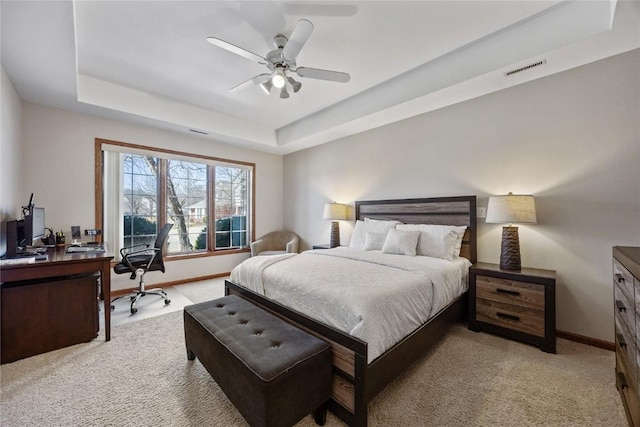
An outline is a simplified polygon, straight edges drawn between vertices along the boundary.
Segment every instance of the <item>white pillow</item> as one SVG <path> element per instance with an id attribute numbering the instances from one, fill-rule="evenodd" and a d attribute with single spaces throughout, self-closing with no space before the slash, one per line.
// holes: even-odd
<path id="1" fill-rule="evenodd" d="M 382 248 L 382 253 L 416 256 L 416 249 L 420 233 L 418 230 L 407 230 L 392 229 L 388 233 Z"/>
<path id="2" fill-rule="evenodd" d="M 386 237 L 387 233 L 366 232 L 365 238 L 364 251 L 375 250 L 381 250 L 385 242 Z"/>
<path id="3" fill-rule="evenodd" d="M 462 240 L 467 226 L 453 226 L 426 224 L 399 224 L 396 229 L 403 230 L 416 230 L 420 232 L 420 236 L 417 247 L 417 255 L 427 256 L 450 260 L 457 258 L 460 252 Z"/>
<path id="4" fill-rule="evenodd" d="M 363 250 L 365 245 L 366 233 L 369 232 L 382 233 L 386 234 L 389 230 L 394 229 L 399 222 L 397 221 L 375 220 L 368 219 L 365 221 L 357 220 L 350 242 L 349 247 L 357 249 Z"/>

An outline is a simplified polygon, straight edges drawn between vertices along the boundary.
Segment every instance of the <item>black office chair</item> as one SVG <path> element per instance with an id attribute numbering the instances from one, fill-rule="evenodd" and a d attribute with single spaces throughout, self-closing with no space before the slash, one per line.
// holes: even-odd
<path id="1" fill-rule="evenodd" d="M 158 234 L 153 247 L 148 244 L 141 244 L 121 249 L 120 252 L 122 261 L 114 266 L 114 270 L 115 274 L 131 273 L 130 279 L 134 281 L 137 276 L 140 276 L 139 286 L 138 290 L 115 298 L 111 302 L 111 310 L 115 309 L 113 302 L 121 298 L 130 297 L 131 301 L 130 311 L 133 316 L 137 311 L 135 305 L 139 298 L 148 294 L 163 296 L 165 305 L 170 304 L 171 301 L 164 290 L 160 288 L 145 290 L 144 275 L 150 271 L 160 271 L 165 272 L 163 260 L 164 251 L 169 234 L 173 224 L 166 223 L 162 228 Z"/>

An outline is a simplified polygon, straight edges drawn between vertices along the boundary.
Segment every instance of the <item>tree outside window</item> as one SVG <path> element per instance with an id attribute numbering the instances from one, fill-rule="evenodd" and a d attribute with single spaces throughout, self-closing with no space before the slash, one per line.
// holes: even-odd
<path id="1" fill-rule="evenodd" d="M 169 239 L 168 254 L 181 254 L 247 247 L 249 208 L 249 187 L 251 180 L 251 170 L 241 167 L 213 165 L 201 162 L 171 159 L 131 154 L 124 154 L 122 163 L 124 240 L 125 247 L 135 244 L 153 244 L 160 224 L 170 222 L 174 224 Z M 208 237 L 207 224 L 212 219 L 215 223 L 212 237 Z M 157 208 L 162 202 L 167 207 L 163 210 Z M 214 201 L 209 200 L 210 190 L 214 195 Z"/>

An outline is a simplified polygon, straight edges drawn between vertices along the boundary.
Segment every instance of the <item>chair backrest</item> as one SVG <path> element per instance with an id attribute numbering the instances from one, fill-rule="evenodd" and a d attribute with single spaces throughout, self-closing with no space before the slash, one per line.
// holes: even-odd
<path id="1" fill-rule="evenodd" d="M 170 223 L 166 223 L 162 228 L 158 234 L 154 244 L 154 248 L 162 250 L 156 252 L 155 258 L 149 270 L 161 270 L 164 274 L 165 270 L 163 261 L 164 255 L 166 248 L 166 242 L 168 238 L 169 233 L 173 226 L 174 225 Z"/>

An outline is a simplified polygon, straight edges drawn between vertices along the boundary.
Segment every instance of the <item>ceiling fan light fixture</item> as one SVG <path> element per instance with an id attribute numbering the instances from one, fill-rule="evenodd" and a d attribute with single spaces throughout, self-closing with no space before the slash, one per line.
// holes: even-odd
<path id="1" fill-rule="evenodd" d="M 291 77 L 289 76 L 287 76 L 287 80 L 291 86 L 293 90 L 294 93 L 297 93 L 300 89 L 302 85 L 302 84 Z"/>
<path id="2" fill-rule="evenodd" d="M 283 99 L 289 98 L 290 95 L 289 94 L 285 85 L 281 89 L 280 94 L 280 98 Z"/>
<path id="3" fill-rule="evenodd" d="M 271 82 L 273 86 L 279 89 L 283 88 L 285 85 L 286 80 L 285 79 L 284 71 L 285 70 L 279 69 L 274 72 L 274 73 L 271 79 Z"/>
<path id="4" fill-rule="evenodd" d="M 268 95 L 270 94 L 270 91 L 273 86 L 272 81 L 273 80 L 269 79 L 268 80 L 260 84 L 260 86 L 264 92 Z"/>

